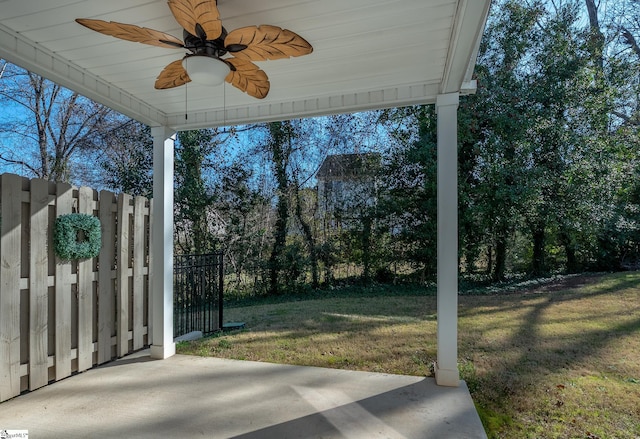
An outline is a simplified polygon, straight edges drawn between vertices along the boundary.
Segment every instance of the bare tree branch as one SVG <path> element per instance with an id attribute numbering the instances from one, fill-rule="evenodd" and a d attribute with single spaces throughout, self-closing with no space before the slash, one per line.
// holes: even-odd
<path id="1" fill-rule="evenodd" d="M 0 160 L 4 161 L 6 163 L 19 165 L 24 167 L 30 170 L 35 175 L 39 177 L 41 177 L 38 170 L 32 166 L 27 162 L 23 160 L 19 160 L 11 159 L 1 154 L 0 155 Z"/>
<path id="2" fill-rule="evenodd" d="M 640 120 L 636 119 L 633 118 L 621 112 L 615 110 L 611 112 L 613 113 L 612 114 L 618 117 L 624 121 L 627 124 L 635 126 L 640 126 Z"/>
<path id="3" fill-rule="evenodd" d="M 623 27 L 622 30 L 622 36 L 626 44 L 630 46 L 630 47 L 637 56 L 640 57 L 640 47 L 637 42 L 636 40 L 629 30 Z"/>

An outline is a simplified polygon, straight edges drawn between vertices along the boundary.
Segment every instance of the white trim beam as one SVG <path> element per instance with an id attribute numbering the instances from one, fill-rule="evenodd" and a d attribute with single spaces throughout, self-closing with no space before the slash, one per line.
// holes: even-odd
<path id="1" fill-rule="evenodd" d="M 487 0 L 461 0 L 458 4 L 458 8 L 456 13 L 455 26 L 452 33 L 450 46 L 440 91 L 443 94 L 459 92 L 463 88 L 463 83 L 471 81 L 479 49 L 482 36 L 489 11 L 491 2 Z M 479 21 L 478 17 L 483 17 Z"/>
<path id="2" fill-rule="evenodd" d="M 437 359 L 435 371 L 437 385 L 457 387 L 460 381 L 457 363 L 458 345 L 457 341 L 458 307 L 458 209 L 457 182 L 457 110 L 459 102 L 459 93 L 438 95 L 436 103 L 437 121 L 437 265 Z"/>
<path id="3" fill-rule="evenodd" d="M 152 321 L 151 348 L 151 357 L 155 359 L 165 359 L 175 354 L 175 345 L 173 336 L 173 226 L 174 143 L 175 139 L 174 132 L 166 127 L 153 127 L 151 130 L 154 143 L 153 172 L 153 190 L 152 263 L 153 279 L 151 279 L 151 317 Z"/>
<path id="4" fill-rule="evenodd" d="M 263 104 L 254 104 L 250 106 L 237 107 L 201 112 L 191 112 L 186 119 L 184 112 L 167 115 L 167 125 L 178 131 L 261 122 L 268 122 L 345 113 L 359 112 L 384 108 L 391 108 L 434 103 L 440 87 L 438 83 L 431 84 L 417 84 L 400 86 L 386 89 L 292 101 Z"/>

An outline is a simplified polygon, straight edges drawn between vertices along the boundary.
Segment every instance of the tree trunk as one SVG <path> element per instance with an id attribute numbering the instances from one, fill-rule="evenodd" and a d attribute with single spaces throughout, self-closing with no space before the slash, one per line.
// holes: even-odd
<path id="1" fill-rule="evenodd" d="M 533 248 L 532 263 L 532 274 L 535 276 L 540 276 L 546 272 L 545 255 L 545 231 L 544 224 L 539 224 L 535 225 L 532 231 Z"/>
<path id="2" fill-rule="evenodd" d="M 269 260 L 269 295 L 277 295 L 279 292 L 279 274 L 281 270 L 281 260 L 286 244 L 286 238 L 288 214 L 288 204 L 285 193 L 280 192 L 277 205 L 277 216 L 275 224 L 274 237 L 274 242 Z"/>
<path id="3" fill-rule="evenodd" d="M 624 38 L 626 44 L 630 46 L 630 47 L 636 55 L 640 58 L 640 47 L 637 42 L 635 38 L 628 29 L 624 28 L 623 27 L 622 32 L 623 40 Z"/>
<path id="4" fill-rule="evenodd" d="M 486 274 L 489 275 L 492 273 L 493 265 L 493 248 L 490 244 L 487 248 L 487 256 Z"/>
<path id="5" fill-rule="evenodd" d="M 476 261 L 478 257 L 478 250 L 477 246 L 473 243 L 467 241 L 464 251 L 465 261 L 465 271 L 468 273 L 475 273 L 476 269 Z M 473 232 L 469 231 L 466 233 L 469 234 Z"/>
<path id="6" fill-rule="evenodd" d="M 507 247 L 506 236 L 501 236 L 496 240 L 495 251 L 495 266 L 493 274 L 493 281 L 499 281 L 504 280 L 505 276 L 506 260 Z"/>
<path id="7" fill-rule="evenodd" d="M 276 211 L 277 215 L 274 233 L 274 241 L 268 265 L 269 271 L 269 294 L 274 295 L 279 294 L 279 275 L 282 268 L 282 257 L 286 244 L 287 226 L 289 214 L 288 192 L 289 186 L 289 181 L 286 169 L 288 164 L 289 150 L 286 145 L 291 133 L 287 126 L 288 122 L 274 122 L 269 124 L 269 129 L 271 137 L 269 146 L 271 150 L 275 175 L 278 188 L 278 198 Z"/>
<path id="8" fill-rule="evenodd" d="M 295 199 L 296 203 L 295 214 L 301 226 L 306 243 L 309 251 L 311 267 L 312 281 L 312 288 L 317 289 L 319 286 L 319 281 L 318 258 L 316 243 L 312 231 L 311 227 L 308 222 L 304 219 L 302 209 L 301 199 L 298 187 L 296 183 L 295 190 Z"/>
<path id="9" fill-rule="evenodd" d="M 575 247 L 568 233 L 564 230 L 559 233 L 559 242 L 564 246 L 567 261 L 566 264 L 566 269 L 568 273 L 577 273 L 579 270 Z"/>
<path id="10" fill-rule="evenodd" d="M 597 7 L 594 0 L 585 0 L 589 18 L 591 34 L 590 37 L 590 50 L 598 68 L 598 72 L 602 75 L 604 63 L 603 53 L 605 40 L 600 28 L 598 17 Z"/>
<path id="11" fill-rule="evenodd" d="M 203 175 L 203 162 L 213 140 L 212 134 L 204 130 L 197 131 L 184 131 L 178 134 L 180 145 L 177 156 L 176 165 L 176 175 L 178 184 L 176 190 L 176 203 L 179 207 L 179 218 L 186 221 L 189 226 L 188 239 L 190 246 L 189 252 L 200 254 L 207 253 L 215 248 L 212 235 L 209 231 L 209 222 L 207 216 L 208 207 L 212 201 L 211 197 L 207 193 Z"/>
<path id="12" fill-rule="evenodd" d="M 362 244 L 362 254 L 363 272 L 362 276 L 365 283 L 369 283 L 371 280 L 371 264 L 372 260 L 371 255 L 371 243 L 372 225 L 372 221 L 370 217 L 366 216 L 363 220 Z"/>

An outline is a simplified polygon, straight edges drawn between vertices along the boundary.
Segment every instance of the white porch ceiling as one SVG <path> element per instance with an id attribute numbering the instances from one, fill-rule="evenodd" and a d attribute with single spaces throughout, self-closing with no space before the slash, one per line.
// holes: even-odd
<path id="1" fill-rule="evenodd" d="M 207 87 L 190 84 L 170 90 L 154 90 L 155 79 L 164 66 L 182 57 L 185 50 L 164 49 L 116 39 L 87 29 L 76 23 L 74 18 L 90 18 L 128 23 L 159 30 L 182 38 L 182 30 L 171 14 L 165 0 L 0 0 L 0 57 L 39 74 L 151 126 L 166 126 L 176 130 L 277 120 L 434 102 L 439 93 L 474 91 L 471 75 L 491 0 L 217 0 L 222 22 L 228 31 L 248 25 L 270 24 L 289 29 L 302 36 L 315 47 L 311 55 L 285 60 L 256 62 L 269 76 L 272 89 L 264 100 L 254 99 L 230 85 Z"/>

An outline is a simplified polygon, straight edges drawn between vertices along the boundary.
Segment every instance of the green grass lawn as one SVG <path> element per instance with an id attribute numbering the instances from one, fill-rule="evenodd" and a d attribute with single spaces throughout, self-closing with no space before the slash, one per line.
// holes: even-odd
<path id="1" fill-rule="evenodd" d="M 640 438 L 640 273 L 618 273 L 609 275 L 567 277 L 554 283 L 513 291 L 459 296 L 459 368 L 470 389 L 489 438 Z M 246 321 L 247 330 L 188 343 L 179 343 L 179 353 L 227 358 L 380 372 L 431 376 L 436 354 L 436 300 L 432 292 L 421 294 L 399 287 L 391 294 L 368 289 L 359 294 L 352 291 L 342 297 L 337 293 L 328 297 L 230 308 L 225 308 L 225 321 Z"/>

